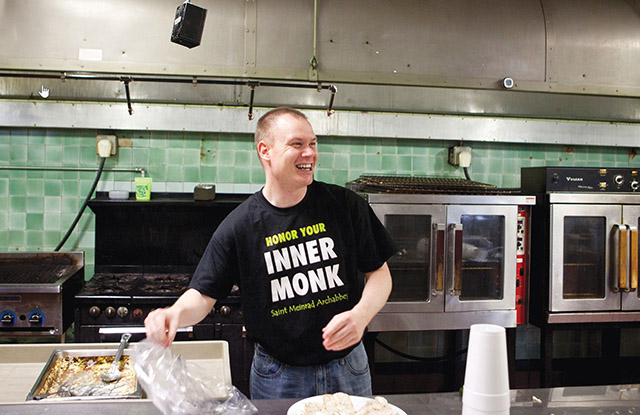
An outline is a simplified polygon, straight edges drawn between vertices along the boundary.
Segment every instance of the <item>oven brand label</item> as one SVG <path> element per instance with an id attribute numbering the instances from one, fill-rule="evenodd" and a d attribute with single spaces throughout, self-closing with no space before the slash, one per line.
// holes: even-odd
<path id="1" fill-rule="evenodd" d="M 567 181 L 572 182 L 581 182 L 585 179 L 582 177 L 571 177 L 567 176 L 566 179 Z"/>

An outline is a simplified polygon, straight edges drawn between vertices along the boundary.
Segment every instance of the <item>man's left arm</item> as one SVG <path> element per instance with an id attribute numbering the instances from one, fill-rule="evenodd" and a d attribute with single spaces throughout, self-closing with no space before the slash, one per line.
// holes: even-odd
<path id="1" fill-rule="evenodd" d="M 385 304 L 391 291 L 392 285 L 392 281 L 389 269 L 386 262 L 379 268 L 371 272 L 365 274 L 366 282 L 361 298 L 354 308 L 348 311 L 335 315 L 323 330 L 323 345 L 328 350 L 342 350 L 351 346 L 359 342 L 363 335 L 364 331 L 369 323 Z"/>

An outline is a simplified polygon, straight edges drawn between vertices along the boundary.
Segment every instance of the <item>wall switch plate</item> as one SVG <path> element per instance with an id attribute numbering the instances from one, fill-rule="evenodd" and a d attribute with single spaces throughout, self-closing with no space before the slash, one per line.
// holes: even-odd
<path id="1" fill-rule="evenodd" d="M 111 143 L 111 151 L 110 153 L 112 156 L 117 154 L 117 139 L 115 135 L 97 135 L 96 138 L 96 154 L 100 155 L 99 154 L 98 149 L 98 143 L 102 140 L 106 139 L 107 140 Z"/>

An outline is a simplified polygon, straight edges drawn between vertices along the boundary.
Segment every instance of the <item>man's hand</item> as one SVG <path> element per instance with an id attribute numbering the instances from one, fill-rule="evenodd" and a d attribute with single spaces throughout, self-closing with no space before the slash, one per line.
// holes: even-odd
<path id="1" fill-rule="evenodd" d="M 192 288 L 190 288 L 178 298 L 172 307 L 153 310 L 144 321 L 148 339 L 163 347 L 169 347 L 175 338 L 176 334 L 178 328 L 196 324 L 206 317 L 214 305 L 216 300 L 203 294 Z"/>
<path id="2" fill-rule="evenodd" d="M 377 312 L 385 305 L 391 291 L 392 285 L 392 281 L 389 269 L 386 261 L 379 269 L 365 274 L 366 282 L 361 299 L 351 310 L 335 315 L 326 326 L 322 329 L 323 345 L 326 350 L 331 350 L 336 351 L 345 349 L 359 342 L 363 335 L 364 331 Z"/>
<path id="3" fill-rule="evenodd" d="M 169 308 L 162 308 L 150 312 L 144 322 L 145 324 L 147 339 L 165 348 L 169 347 L 174 340 L 178 327 L 178 315 Z"/>
<path id="4" fill-rule="evenodd" d="M 323 345 L 326 350 L 331 350 L 336 351 L 345 349 L 359 342 L 369 321 L 365 318 L 359 317 L 353 309 L 345 312 L 335 315 L 327 325 L 323 329 Z"/>

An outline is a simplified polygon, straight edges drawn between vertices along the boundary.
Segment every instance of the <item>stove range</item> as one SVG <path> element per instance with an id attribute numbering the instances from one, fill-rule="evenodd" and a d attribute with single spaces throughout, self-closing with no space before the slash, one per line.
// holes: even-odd
<path id="1" fill-rule="evenodd" d="M 142 273 L 96 273 L 75 296 L 76 330 L 76 338 L 83 342 L 118 341 L 119 336 L 125 332 L 132 333 L 134 342 L 145 337 L 144 320 L 153 309 L 171 306 L 187 288 L 192 274 L 186 273 L 147 274 Z M 190 339 L 205 340 L 216 339 L 216 324 L 242 324 L 242 313 L 240 307 L 239 290 L 235 286 L 230 296 L 218 302 L 207 317 L 199 324 L 179 330 L 176 340 L 186 340 Z"/>
<path id="2" fill-rule="evenodd" d="M 250 195 L 217 195 L 213 201 L 195 201 L 192 193 L 153 193 L 151 201 L 139 202 L 133 196 L 125 200 L 111 200 L 105 192 L 98 192 L 88 205 L 95 214 L 95 274 L 74 297 L 74 333 L 76 342 L 118 342 L 123 333 L 132 333 L 131 341 L 138 341 L 145 338 L 144 320 L 152 310 L 172 305 L 187 288 L 194 271 L 215 229 L 230 212 Z M 254 347 L 245 335 L 239 293 L 236 288 L 226 299 L 217 302 L 209 314 L 199 324 L 179 329 L 175 340 L 227 340 L 229 347 L 233 384 L 247 395 L 249 374 Z"/>
<path id="3" fill-rule="evenodd" d="M 73 306 L 74 294 L 84 285 L 84 252 L 19 252 L 17 253 L 0 253 L 0 337 L 59 336 L 64 341 L 67 328 L 73 323 Z"/>
<path id="4" fill-rule="evenodd" d="M 192 274 L 186 273 L 147 274 L 143 273 L 96 273 L 75 296 L 75 324 L 74 332 L 76 341 L 96 343 L 107 342 L 118 342 L 123 333 L 132 333 L 131 341 L 139 341 L 147 337 L 143 321 L 151 311 L 172 305 L 187 288 Z M 178 329 L 175 341 L 198 340 L 225 340 L 229 342 L 229 351 L 232 362 L 232 374 L 233 384 L 248 395 L 249 372 L 252 359 L 253 345 L 246 338 L 241 307 L 239 290 L 234 286 L 229 297 L 216 302 L 215 306 L 203 320 L 195 325 Z"/>

